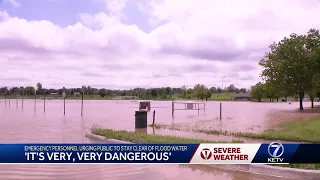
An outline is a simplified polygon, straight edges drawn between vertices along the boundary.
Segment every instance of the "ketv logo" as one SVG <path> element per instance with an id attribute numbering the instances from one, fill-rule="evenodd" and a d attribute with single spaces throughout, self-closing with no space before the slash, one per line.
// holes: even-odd
<path id="1" fill-rule="evenodd" d="M 283 156 L 284 150 L 284 146 L 280 143 L 275 142 L 271 143 L 268 147 L 268 152 L 271 157 L 272 158 L 268 158 L 268 163 L 282 163 L 284 159 L 285 158 L 281 158 L 282 154 Z"/>

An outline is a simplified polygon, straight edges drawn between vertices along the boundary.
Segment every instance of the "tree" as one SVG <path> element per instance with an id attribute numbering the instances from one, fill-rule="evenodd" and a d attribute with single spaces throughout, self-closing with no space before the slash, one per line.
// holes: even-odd
<path id="1" fill-rule="evenodd" d="M 233 85 L 235 84 L 231 84 L 227 87 L 227 91 L 230 92 L 236 92 L 237 88 Z"/>
<path id="2" fill-rule="evenodd" d="M 311 103 L 311 108 L 314 108 L 314 99 L 316 96 L 320 88 L 320 74 L 319 70 L 320 66 L 319 67 L 320 61 L 320 35 L 319 30 L 311 29 L 310 29 L 307 34 L 306 39 L 306 45 L 305 45 L 308 51 L 308 55 L 307 57 L 312 65 L 313 68 L 309 71 L 311 78 L 310 84 L 307 88 L 307 92 L 309 96 Z"/>
<path id="3" fill-rule="evenodd" d="M 277 98 L 277 102 L 279 97 L 278 87 L 277 89 L 276 85 L 269 81 L 268 81 L 264 84 L 265 88 L 265 97 L 268 98 L 269 98 L 270 102 L 273 102 L 273 99 L 276 98 Z"/>
<path id="4" fill-rule="evenodd" d="M 106 89 L 103 88 L 98 90 L 98 94 L 102 97 L 105 97 L 106 93 Z"/>
<path id="5" fill-rule="evenodd" d="M 171 88 L 170 87 L 166 87 L 165 90 L 166 95 L 171 95 Z"/>
<path id="6" fill-rule="evenodd" d="M 183 98 L 186 98 L 187 90 L 186 86 L 184 86 L 186 85 L 182 86 L 182 88 L 181 88 L 183 92 Z"/>
<path id="7" fill-rule="evenodd" d="M 156 89 L 152 88 L 151 91 L 151 96 L 153 97 L 157 97 L 157 93 Z"/>
<path id="8" fill-rule="evenodd" d="M 209 89 L 212 93 L 216 93 L 217 92 L 217 88 L 216 87 L 212 87 Z"/>
<path id="9" fill-rule="evenodd" d="M 194 97 L 197 97 L 199 101 L 201 98 L 202 102 L 206 97 L 207 99 L 208 94 L 207 92 L 209 91 L 208 88 L 207 88 L 203 85 L 198 84 L 196 85 L 195 86 L 192 93 Z"/>
<path id="10" fill-rule="evenodd" d="M 21 86 L 20 89 L 20 95 L 25 95 L 25 91 L 24 87 Z"/>
<path id="11" fill-rule="evenodd" d="M 1 96 L 3 94 L 5 94 L 9 91 L 7 87 L 3 87 L 1 88 L 0 89 Z"/>
<path id="12" fill-rule="evenodd" d="M 270 45 L 270 51 L 265 56 L 258 64 L 263 67 L 262 76 L 264 79 L 282 87 L 287 91 L 292 91 L 296 92 L 299 96 L 300 104 L 300 110 L 303 110 L 303 101 L 304 95 L 310 86 L 312 80 L 313 72 L 314 67 L 312 67 L 311 59 L 306 57 L 308 52 L 306 46 L 306 36 L 304 35 L 291 34 L 289 37 L 286 37 L 278 43 L 274 43 Z"/>
<path id="13" fill-rule="evenodd" d="M 243 88 L 239 89 L 239 92 L 246 93 L 247 92 L 246 88 Z"/>
<path id="14" fill-rule="evenodd" d="M 10 89 L 11 94 L 18 95 L 19 93 L 19 88 L 18 87 L 14 87 Z"/>
<path id="15" fill-rule="evenodd" d="M 261 102 L 262 99 L 265 94 L 265 89 L 264 84 L 263 84 L 260 82 L 255 85 L 251 87 L 250 96 L 251 99 L 257 99 L 258 102 Z"/>
<path id="16" fill-rule="evenodd" d="M 43 88 L 41 83 L 38 82 L 36 86 L 37 86 L 37 87 L 38 94 L 42 94 L 41 93 L 42 88 Z"/>
<path id="17" fill-rule="evenodd" d="M 32 86 L 29 86 L 25 87 L 25 94 L 28 95 L 35 95 L 36 91 L 36 89 Z"/>
<path id="18" fill-rule="evenodd" d="M 208 98 L 211 98 L 212 94 L 212 92 L 208 89 L 206 89 L 206 97 L 205 97 L 207 102 Z"/>

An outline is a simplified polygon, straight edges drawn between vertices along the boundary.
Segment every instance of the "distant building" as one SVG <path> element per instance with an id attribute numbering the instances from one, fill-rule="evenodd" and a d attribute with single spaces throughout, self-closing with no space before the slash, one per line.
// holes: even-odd
<path id="1" fill-rule="evenodd" d="M 234 93 L 234 95 L 233 93 L 231 97 L 232 99 L 237 101 L 238 100 L 243 100 L 250 101 L 251 100 L 250 95 L 249 93 Z"/>
<path id="2" fill-rule="evenodd" d="M 50 95 L 58 95 L 58 93 L 50 93 Z"/>

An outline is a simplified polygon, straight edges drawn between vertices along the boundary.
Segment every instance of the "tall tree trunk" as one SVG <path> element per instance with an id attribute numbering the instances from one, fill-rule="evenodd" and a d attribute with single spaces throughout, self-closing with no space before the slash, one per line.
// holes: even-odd
<path id="1" fill-rule="evenodd" d="M 304 108 L 303 107 L 303 103 L 304 93 L 299 93 L 299 94 L 300 108 L 298 109 L 303 110 Z"/>
<path id="2" fill-rule="evenodd" d="M 311 108 L 314 108 L 314 98 L 310 98 L 311 102 Z"/>
<path id="3" fill-rule="evenodd" d="M 288 96 L 285 96 L 286 103 L 288 100 Z"/>
<path id="4" fill-rule="evenodd" d="M 269 97 L 269 101 L 272 102 L 272 99 L 270 98 Z"/>
<path id="5" fill-rule="evenodd" d="M 277 102 L 279 102 L 279 98 L 277 98 Z"/>

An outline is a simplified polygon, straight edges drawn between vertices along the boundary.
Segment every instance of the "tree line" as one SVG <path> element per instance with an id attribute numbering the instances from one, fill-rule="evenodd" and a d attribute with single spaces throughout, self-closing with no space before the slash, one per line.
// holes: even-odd
<path id="1" fill-rule="evenodd" d="M 265 83 L 259 82 L 258 83 L 251 87 L 250 94 L 251 99 L 258 100 L 256 101 L 261 102 L 263 98 L 269 99 L 270 102 L 274 102 L 275 99 L 278 102 L 280 98 L 284 98 L 280 100 L 286 102 L 288 101 L 288 97 L 296 97 L 296 95 L 294 92 L 290 92 L 283 90 L 285 89 L 280 89 L 273 85 L 273 84 L 269 82 Z"/>
<path id="2" fill-rule="evenodd" d="M 269 93 L 269 97 L 276 97 L 282 95 L 287 96 L 291 94 L 297 94 L 299 97 L 299 109 L 303 110 L 303 100 L 306 94 L 308 95 L 311 101 L 311 107 L 313 107 L 314 98 L 319 97 L 320 87 L 320 37 L 319 30 L 314 29 L 310 29 L 306 34 L 297 34 L 293 33 L 278 42 L 273 42 L 269 47 L 269 52 L 265 53 L 264 59 L 260 60 L 259 64 L 263 69 L 261 75 L 263 82 L 259 83 L 252 87 L 252 92 L 250 93 L 259 98 L 262 94 Z"/>
<path id="3" fill-rule="evenodd" d="M 136 96 L 140 99 L 172 99 L 176 98 L 191 99 L 206 100 L 211 97 L 212 93 L 244 93 L 248 90 L 244 88 L 237 88 L 232 84 L 222 90 L 220 87 L 210 87 L 210 88 L 200 84 L 196 84 L 193 88 L 188 88 L 184 86 L 176 88 L 169 87 L 149 88 L 137 88 L 126 90 L 114 90 L 103 88 L 99 89 L 88 86 L 84 86 L 80 88 L 65 88 L 66 93 L 68 96 L 78 94 L 83 92 L 84 95 L 98 95 L 102 97 L 127 96 Z M 16 87 L 10 88 L 4 87 L 0 88 L 0 94 L 5 95 L 17 95 L 21 96 L 40 95 L 47 95 L 56 94 L 61 96 L 64 90 L 63 88 L 57 89 L 44 89 L 41 83 L 37 83 L 36 87 L 31 86 L 23 87 Z"/>

